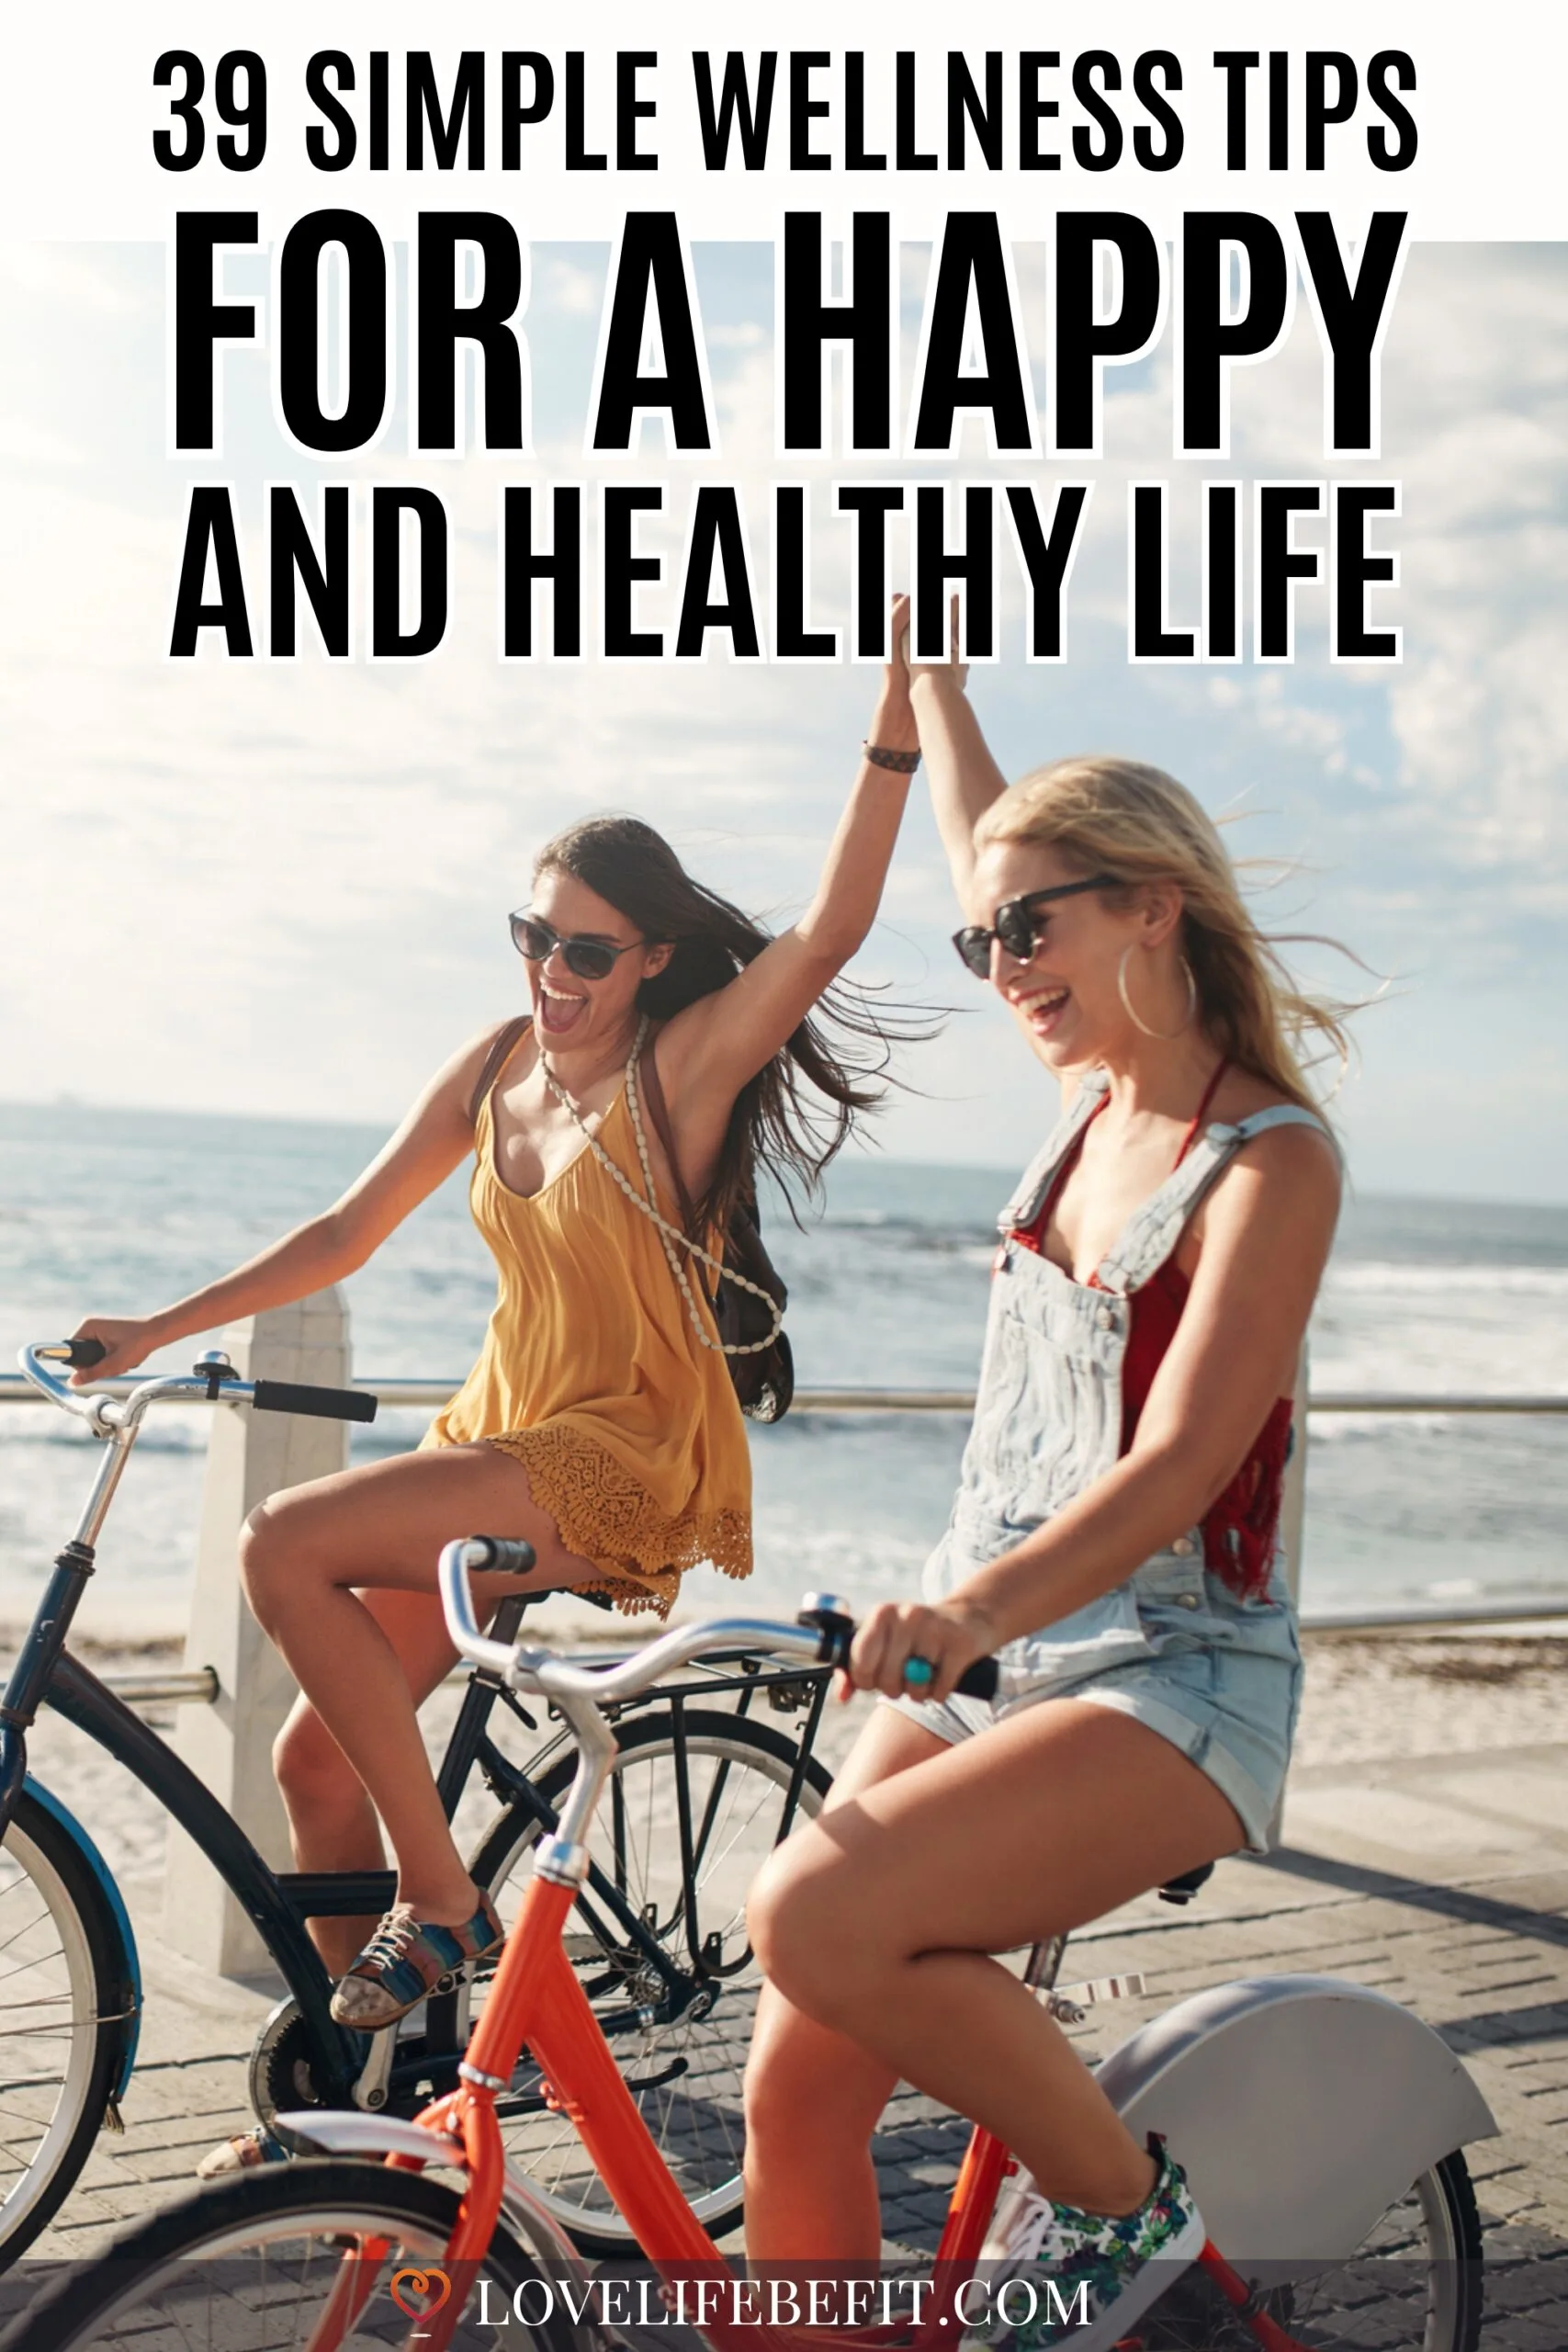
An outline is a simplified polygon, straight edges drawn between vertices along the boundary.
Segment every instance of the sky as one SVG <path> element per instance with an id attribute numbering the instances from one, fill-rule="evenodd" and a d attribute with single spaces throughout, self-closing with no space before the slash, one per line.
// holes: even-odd
<path id="1" fill-rule="evenodd" d="M 165 456 L 164 255 L 152 243 L 0 249 L 0 471 L 7 523 L 0 553 L 0 928 L 11 979 L 0 1046 L 0 1097 L 392 1122 L 452 1047 L 519 1001 L 504 915 L 527 897 L 531 855 L 554 830 L 590 809 L 629 808 L 661 827 L 698 876 L 777 923 L 806 903 L 875 699 L 874 670 L 737 665 L 716 650 L 701 667 L 502 664 L 495 658 L 494 526 L 501 481 L 599 479 L 581 449 L 607 266 L 603 246 L 535 246 L 528 327 L 536 455 L 409 460 L 401 401 L 377 453 L 322 469 L 284 447 L 271 415 L 265 354 L 224 359 L 225 447 L 213 460 Z M 1303 949 L 1306 976 L 1339 995 L 1377 998 L 1355 1021 L 1359 1057 L 1334 1101 L 1361 1190 L 1568 1201 L 1568 1084 L 1560 1007 L 1568 994 L 1568 664 L 1561 658 L 1568 537 L 1568 246 L 1417 244 L 1399 288 L 1383 356 L 1382 456 L 1324 459 L 1321 357 L 1305 302 L 1280 355 L 1235 376 L 1231 458 L 1203 465 L 1171 458 L 1171 341 L 1110 379 L 1103 460 L 1070 471 L 1096 484 L 1071 594 L 1068 662 L 1024 665 L 1019 594 L 1004 553 L 1002 658 L 970 679 L 987 735 L 1010 776 L 1070 751 L 1113 750 L 1168 767 L 1227 820 L 1234 851 L 1288 865 L 1259 902 L 1266 928 L 1330 934 L 1362 961 Z M 254 595 L 265 484 L 423 481 L 440 490 L 454 521 L 454 609 L 446 647 L 423 663 L 330 664 L 310 643 L 294 664 L 164 658 L 189 484 L 231 482 Z M 1320 591 L 1304 593 L 1293 666 L 1132 669 L 1125 660 L 1125 484 L 1172 482 L 1172 615 L 1192 616 L 1201 479 L 1358 478 L 1400 481 L 1404 514 L 1384 528 L 1402 571 L 1376 610 L 1404 630 L 1401 665 L 1329 665 Z M 905 998 L 952 1009 L 941 1039 L 910 1054 L 878 1134 L 897 1157 L 1005 1167 L 1028 1154 L 1051 1114 L 1048 1082 L 946 943 L 957 917 L 931 817 L 918 788 L 877 927 L 854 969 Z M 666 482 L 670 528 L 646 537 L 675 561 L 692 482 L 722 479 L 745 487 L 759 579 L 766 578 L 766 484 L 782 476 L 813 484 L 817 617 L 841 619 L 849 539 L 826 498 L 832 477 L 875 474 L 864 461 L 781 464 L 773 455 L 771 249 L 698 244 L 694 266 L 721 439 L 711 461 L 671 460 L 656 425 L 620 475 Z M 997 464 L 972 432 L 955 467 L 888 471 L 1045 481 L 1070 470 L 1046 458 Z M 1018 250 L 1022 317 L 1035 360 L 1044 341 L 1044 254 Z M 904 368 L 913 367 L 930 255 L 904 249 Z M 231 292 L 263 291 L 261 264 L 231 264 Z M 649 618 L 673 624 L 663 586 L 643 595 Z"/>

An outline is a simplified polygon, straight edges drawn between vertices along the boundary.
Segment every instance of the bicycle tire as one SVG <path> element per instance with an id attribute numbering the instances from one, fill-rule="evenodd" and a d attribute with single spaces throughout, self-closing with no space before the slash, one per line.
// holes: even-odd
<path id="1" fill-rule="evenodd" d="M 105 2255 L 70 2267 L 42 2290 L 5 2338 L 5 2352 L 115 2352 L 149 2343 L 199 2346 L 211 2352 L 292 2352 L 311 2335 L 300 2324 L 306 2289 L 318 2285 L 323 2301 L 342 2266 L 344 2238 L 390 2235 L 393 2243 L 377 2272 L 375 2290 L 341 2352 L 385 2352 L 418 2326 L 417 2317 L 399 2318 L 388 2288 L 399 2271 L 438 2269 L 458 2214 L 459 2192 L 428 2176 L 331 2157 L 244 2174 L 193 2192 L 120 2234 Z M 494 2314 L 502 2296 L 507 2306 L 504 2341 L 519 2352 L 530 2337 L 538 2352 L 571 2352 L 572 2332 L 545 2298 L 543 2273 L 501 2223 L 467 2298 L 452 2352 L 493 2352 L 499 2337 Z M 514 2317 L 513 2297 L 532 2283 L 536 2290 Z M 480 2280 L 492 2280 L 494 2291 L 481 2299 Z"/>
<path id="2" fill-rule="evenodd" d="M 1456 2150 L 1420 2176 L 1382 2216 L 1350 2259 L 1299 2284 L 1280 2286 L 1258 2279 L 1260 2308 L 1308 2352 L 1477 2352 L 1483 2314 L 1484 2258 L 1475 2196 L 1463 2153 Z M 1202 2273 L 1194 2270 L 1151 2312 L 1145 2324 L 1148 2352 L 1257 2352 L 1257 2337 L 1233 2314 Z"/>
<path id="3" fill-rule="evenodd" d="M 682 1708 L 694 1840 L 717 1794 L 701 1860 L 696 1924 L 688 1931 L 680 1879 L 674 1770 L 676 1741 L 673 1710 L 662 1707 L 617 1725 L 618 1753 L 590 1837 L 592 1858 L 614 1879 L 619 1838 L 621 1872 L 634 1909 L 654 1908 L 653 1931 L 671 1956 L 719 1936 L 713 1973 L 684 2015 L 662 2021 L 632 2016 L 638 1995 L 656 1991 L 633 1948 L 603 1939 L 583 1909 L 568 1946 L 654 2139 L 697 2217 L 715 2237 L 735 2226 L 742 2211 L 740 2080 L 761 1977 L 744 1940 L 744 1894 L 755 1868 L 770 1848 L 799 1752 L 796 1744 L 768 1724 L 722 1712 Z M 622 2255 L 636 2245 L 566 2117 L 544 2106 L 526 2052 L 502 2109 L 508 2152 L 558 2222 L 588 2254 Z M 539 1826 L 525 1804 L 508 1808 L 489 1829 L 470 1862 L 471 1873 L 508 1917 Z M 807 1758 L 796 1817 L 814 1817 L 831 1782 L 822 1765 Z M 558 1810 L 570 1783 L 576 1758 L 567 1756 L 539 1781 L 540 1793 Z"/>
<path id="4" fill-rule="evenodd" d="M 4 2079 L 0 2086 L 0 2267 L 15 2260 L 43 2230 L 74 2185 L 105 2118 L 121 2049 L 129 1988 L 121 1973 L 119 1945 L 99 1883 L 69 1832 L 50 1811 L 24 1791 L 0 1849 L 0 2046 L 4 2051 Z"/>

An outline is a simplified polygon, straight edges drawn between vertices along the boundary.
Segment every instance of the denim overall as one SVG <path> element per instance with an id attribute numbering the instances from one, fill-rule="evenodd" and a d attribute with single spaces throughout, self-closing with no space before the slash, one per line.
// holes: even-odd
<path id="1" fill-rule="evenodd" d="M 928 1563 L 922 1585 L 927 1600 L 942 1600 L 976 1569 L 1013 1547 L 1110 1469 L 1122 1451 L 1122 1374 L 1131 1315 L 1128 1298 L 1168 1260 L 1198 1204 L 1251 1137 L 1287 1123 L 1322 1126 L 1305 1109 L 1278 1105 L 1235 1125 L 1209 1124 L 1163 1185 L 1134 1213 L 1089 1288 L 1013 1238 L 1038 1217 L 1055 1178 L 1110 1084 L 1103 1070 L 1089 1074 L 998 1220 L 1003 1237 L 995 1267 L 976 1415 L 949 1526 Z M 1005 1662 L 1028 1669 L 1028 1687 L 1003 1712 L 1066 1695 L 1128 1712 L 1173 1741 L 1221 1787 L 1239 1815 L 1251 1849 L 1262 1851 L 1282 1785 L 1302 1679 L 1293 1616 L 1277 1557 L 1264 1595 L 1247 1600 L 1205 1567 L 1201 1527 L 1192 1526 L 1137 1567 L 1122 1584 L 1006 1648 Z M 988 1704 L 957 1697 L 942 1703 L 899 1702 L 900 1708 L 948 1740 L 965 1737 L 997 1719 Z"/>

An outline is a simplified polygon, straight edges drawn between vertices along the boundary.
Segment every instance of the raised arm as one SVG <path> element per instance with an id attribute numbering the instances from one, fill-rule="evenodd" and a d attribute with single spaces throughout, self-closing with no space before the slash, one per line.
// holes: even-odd
<path id="1" fill-rule="evenodd" d="M 1333 1237 L 1340 1190 L 1338 1163 L 1326 1140 L 1297 1126 L 1259 1136 L 1224 1176 L 1204 1209 L 1201 1254 L 1181 1320 L 1152 1385 L 1129 1453 L 1018 1545 L 972 1574 L 937 1608 L 885 1605 L 869 1614 L 855 1647 L 855 1679 L 897 1695 L 904 1658 L 918 1653 L 938 1665 L 932 1693 L 942 1698 L 972 1658 L 1066 1616 L 1122 1581 L 1136 1566 L 1201 1519 L 1235 1476 L 1258 1434 L 1262 1400 L 1292 1393 L 1302 1340 Z"/>
<path id="2" fill-rule="evenodd" d="M 357 1270 L 389 1235 L 459 1163 L 473 1142 L 468 1103 L 494 1032 L 487 1032 L 455 1055 L 430 1081 L 389 1140 L 336 1203 L 233 1271 L 150 1317 L 139 1318 L 88 1317 L 72 1336 L 99 1339 L 108 1352 L 91 1371 L 76 1375 L 75 1385 L 85 1385 L 130 1371 L 155 1349 L 313 1293 Z"/>
<path id="3" fill-rule="evenodd" d="M 975 862 L 974 830 L 984 810 L 1007 789 L 1006 781 L 988 750 L 964 688 L 964 669 L 954 661 L 943 665 L 910 665 L 910 693 L 935 815 L 960 903 L 967 918 L 969 886 Z"/>
<path id="4" fill-rule="evenodd" d="M 739 1089 L 777 1053 L 832 979 L 862 945 L 874 919 L 908 795 L 910 777 L 863 757 L 810 904 L 800 920 L 773 941 L 730 984 L 673 1016 L 657 1043 L 659 1069 L 690 1155 L 688 1172 L 716 1148 Z M 906 667 L 898 650 L 886 670 L 866 740 L 868 746 L 908 754 L 918 749 Z M 908 600 L 898 599 L 893 616 L 893 645 L 898 650 L 907 627 Z"/>

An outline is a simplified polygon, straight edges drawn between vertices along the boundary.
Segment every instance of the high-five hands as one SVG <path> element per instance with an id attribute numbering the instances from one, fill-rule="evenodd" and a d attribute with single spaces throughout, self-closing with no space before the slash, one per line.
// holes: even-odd
<path id="1" fill-rule="evenodd" d="M 900 653 L 910 684 L 928 681 L 961 693 L 966 684 L 969 665 L 960 658 L 959 600 L 955 594 L 950 600 L 949 654 L 945 662 L 920 662 L 914 659 L 909 632 L 910 600 L 907 595 L 896 600 L 894 648 Z M 897 634 L 900 625 L 897 609 L 902 606 L 902 638 Z"/>

